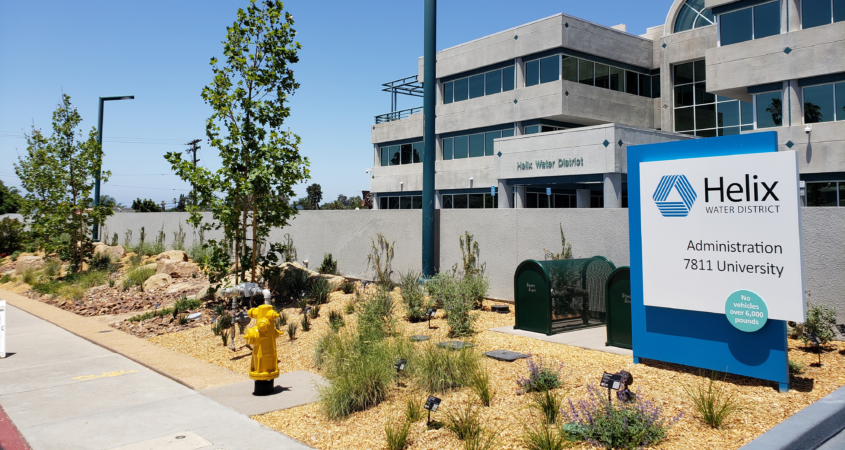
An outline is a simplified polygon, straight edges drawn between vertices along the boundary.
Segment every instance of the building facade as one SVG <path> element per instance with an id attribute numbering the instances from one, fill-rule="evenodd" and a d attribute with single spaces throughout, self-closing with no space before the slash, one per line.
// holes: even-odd
<path id="1" fill-rule="evenodd" d="M 845 206 L 845 0 L 674 0 L 663 25 L 649 28 L 643 36 L 628 34 L 623 24 L 608 28 L 562 13 L 437 52 L 437 80 L 435 188 L 438 208 L 615 208 L 627 206 L 626 147 L 632 145 L 776 130 L 780 151 L 798 151 L 801 179 L 806 185 L 807 206 Z M 420 108 L 380 115 L 372 127 L 373 161 L 370 183 L 375 209 L 421 209 L 423 133 L 423 115 Z M 417 79 L 387 86 L 392 93 L 419 93 L 423 78 L 423 59 L 419 58 Z"/>

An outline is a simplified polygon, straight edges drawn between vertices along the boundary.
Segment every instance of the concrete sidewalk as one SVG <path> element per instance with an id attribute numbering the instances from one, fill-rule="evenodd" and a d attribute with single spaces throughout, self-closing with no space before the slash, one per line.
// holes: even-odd
<path id="1" fill-rule="evenodd" d="M 310 447 L 261 425 L 245 416 L 206 397 L 123 356 L 111 352 L 10 305 L 7 312 L 7 358 L 0 360 L 0 405 L 34 450 L 63 449 L 88 449 L 107 450 L 121 448 L 137 450 L 146 449 L 250 449 L 257 448 L 306 449 Z"/>

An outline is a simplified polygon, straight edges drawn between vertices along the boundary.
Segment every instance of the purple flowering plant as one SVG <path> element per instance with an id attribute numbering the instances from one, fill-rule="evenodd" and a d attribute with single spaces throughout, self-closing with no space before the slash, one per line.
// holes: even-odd
<path id="1" fill-rule="evenodd" d="M 574 402 L 570 399 L 567 406 L 561 412 L 566 423 L 563 427 L 572 438 L 583 440 L 596 447 L 618 449 L 638 448 L 656 444 L 665 437 L 669 430 L 682 416 L 682 411 L 673 417 L 667 417 L 662 408 L 651 401 L 643 399 L 639 393 L 629 401 L 610 400 L 594 385 L 588 385 L 588 398 Z"/>
<path id="2" fill-rule="evenodd" d="M 527 377 L 518 377 L 517 384 L 527 392 L 540 392 L 558 388 L 561 383 L 561 378 L 560 373 L 563 367 L 563 362 L 556 368 L 544 361 L 540 355 L 535 356 L 530 353 L 527 361 L 527 365 L 529 373 Z"/>

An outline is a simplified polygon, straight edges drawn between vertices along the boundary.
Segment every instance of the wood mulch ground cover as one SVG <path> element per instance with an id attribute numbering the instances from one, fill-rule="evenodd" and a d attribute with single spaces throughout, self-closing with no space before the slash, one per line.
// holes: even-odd
<path id="1" fill-rule="evenodd" d="M 788 417 L 845 384 L 845 343 L 833 342 L 822 352 L 822 366 L 817 366 L 817 354 L 803 346 L 800 341 L 789 339 L 790 359 L 805 365 L 805 373 L 791 376 L 791 391 L 781 394 L 773 383 L 729 375 L 715 383 L 735 396 L 742 408 L 723 429 L 717 430 L 704 425 L 696 416 L 694 405 L 683 388 L 703 385 L 707 380 L 698 369 L 658 362 L 632 363 L 631 357 L 595 351 L 486 330 L 491 328 L 513 324 L 514 315 L 489 312 L 490 302 L 485 302 L 485 310 L 481 312 L 475 328 L 478 332 L 471 340 L 480 352 L 503 349 L 542 356 L 545 361 L 557 365 L 563 363 L 562 374 L 566 385 L 557 391 L 563 398 L 575 401 L 586 396 L 588 384 L 598 385 L 602 372 L 630 371 L 634 377 L 633 390 L 663 408 L 667 416 L 683 415 L 664 440 L 655 447 L 663 449 L 736 449 L 749 442 Z M 385 449 L 384 427 L 387 421 L 403 413 L 406 398 L 411 397 L 422 403 L 429 393 L 418 391 L 410 380 L 405 387 L 395 386 L 391 388 L 389 400 L 375 407 L 336 421 L 327 419 L 317 403 L 252 417 L 257 421 L 319 449 Z M 528 375 L 525 360 L 509 363 L 484 358 L 496 393 L 490 407 L 478 407 L 486 429 L 499 432 L 496 449 L 525 449 L 520 443 L 524 423 L 533 423 L 538 420 L 529 407 L 530 396 L 521 394 L 516 383 L 518 377 Z M 223 347 L 221 339 L 213 335 L 208 325 L 181 332 L 152 337 L 149 341 L 244 374 L 248 373 L 250 354 L 239 335 L 236 341 L 238 350 L 234 353 Z M 293 342 L 284 335 L 277 341 L 281 373 L 304 369 L 319 374 L 312 361 L 314 347 L 318 337 L 328 330 L 328 314 L 333 308 L 343 312 L 354 296 L 334 292 L 308 332 L 300 331 Z M 446 429 L 427 430 L 424 419 L 411 427 L 409 449 L 462 449 L 464 444 Z M 402 333 L 407 336 L 421 334 L 432 336 L 431 342 L 448 341 L 446 323 L 439 312 L 429 330 L 427 322 L 413 324 L 401 320 Z M 474 394 L 467 387 L 438 395 L 443 401 L 433 418 L 442 420 L 445 411 L 461 408 L 467 402 L 476 402 Z M 301 320 L 298 308 L 287 308 L 289 320 Z M 572 448 L 589 448 L 585 443 L 575 443 Z M 354 315 L 344 315 L 348 324 L 354 321 Z"/>

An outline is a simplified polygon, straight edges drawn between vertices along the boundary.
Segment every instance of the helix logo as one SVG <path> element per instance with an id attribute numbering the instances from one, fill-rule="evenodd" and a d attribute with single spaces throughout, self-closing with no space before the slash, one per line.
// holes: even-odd
<path id="1" fill-rule="evenodd" d="M 697 195 L 685 175 L 664 175 L 661 179 L 653 195 L 653 198 L 661 214 L 665 217 L 686 217 L 689 213 L 697 197 Z M 683 200 L 679 202 L 673 201 L 667 201 L 672 189 L 675 189 Z"/>

